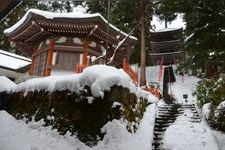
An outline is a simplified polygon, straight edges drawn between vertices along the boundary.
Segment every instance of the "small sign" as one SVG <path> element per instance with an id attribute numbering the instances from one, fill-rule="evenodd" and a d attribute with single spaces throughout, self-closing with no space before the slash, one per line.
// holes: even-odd
<path id="1" fill-rule="evenodd" d="M 183 98 L 186 99 L 188 98 L 188 94 L 183 94 Z"/>

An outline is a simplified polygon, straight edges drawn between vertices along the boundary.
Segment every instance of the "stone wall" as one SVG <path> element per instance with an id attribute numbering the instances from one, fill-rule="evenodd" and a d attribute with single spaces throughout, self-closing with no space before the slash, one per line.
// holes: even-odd
<path id="1" fill-rule="evenodd" d="M 101 128 L 109 121 L 116 119 L 124 119 L 128 121 L 127 128 L 130 132 L 134 132 L 143 116 L 145 109 L 148 104 L 147 101 L 142 98 L 138 98 L 135 94 L 129 92 L 129 90 L 120 86 L 113 86 L 110 91 L 104 91 L 104 98 L 96 97 L 98 98 L 93 98 L 90 91 L 90 88 L 86 86 L 85 88 L 78 93 L 72 92 L 68 90 L 62 91 L 56 91 L 52 93 L 45 90 L 35 91 L 28 91 L 16 93 L 0 93 L 0 108 L 5 110 L 16 118 L 18 119 L 27 118 L 27 122 L 31 121 L 32 119 L 36 121 L 43 119 L 45 123 L 45 126 L 51 125 L 55 129 L 57 129 L 60 134 L 64 134 L 68 131 L 73 134 L 77 135 L 80 140 L 91 146 L 96 144 L 98 140 L 102 139 L 105 135 L 101 132 Z M 116 101 L 120 105 L 114 105 Z"/>

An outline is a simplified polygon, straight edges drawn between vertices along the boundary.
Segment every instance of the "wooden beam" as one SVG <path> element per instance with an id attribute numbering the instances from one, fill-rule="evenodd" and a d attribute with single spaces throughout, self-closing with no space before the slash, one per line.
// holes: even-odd
<path id="1" fill-rule="evenodd" d="M 55 45 L 54 50 L 55 51 L 62 51 L 66 52 L 81 53 L 82 55 L 83 50 L 83 46 L 67 46 Z M 92 47 L 88 46 L 88 48 L 86 50 L 88 53 L 89 54 L 96 56 L 100 56 L 101 54 L 101 52 L 96 50 L 97 49 L 92 49 Z"/>
<path id="2" fill-rule="evenodd" d="M 32 40 L 33 40 L 37 37 L 42 34 L 44 35 L 45 34 L 50 34 L 48 32 L 44 31 L 44 28 L 40 28 L 40 31 L 36 33 L 24 41 L 25 42 L 32 42 Z"/>
<path id="3" fill-rule="evenodd" d="M 95 25 L 92 29 L 88 34 L 87 36 L 89 37 L 98 29 L 98 25 Z"/>
<path id="4" fill-rule="evenodd" d="M 32 21 L 31 25 L 30 25 L 24 30 L 20 33 L 13 37 L 12 36 L 12 41 L 16 41 L 16 39 L 20 37 L 22 35 L 28 31 L 34 26 L 38 27 L 39 28 L 41 27 L 34 21 Z"/>

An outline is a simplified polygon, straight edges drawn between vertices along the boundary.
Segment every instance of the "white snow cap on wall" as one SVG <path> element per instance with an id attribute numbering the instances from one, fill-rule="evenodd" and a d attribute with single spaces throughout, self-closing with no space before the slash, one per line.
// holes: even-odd
<path id="1" fill-rule="evenodd" d="M 12 88 L 8 88 L 11 90 L 8 90 L 14 92 L 33 91 L 46 90 L 50 92 L 68 90 L 75 92 L 79 92 L 84 86 L 89 86 L 91 89 L 92 95 L 95 97 L 103 97 L 104 95 L 104 91 L 106 90 L 110 90 L 110 88 L 114 85 L 116 85 L 124 87 L 129 89 L 131 93 L 135 93 L 138 97 L 142 97 L 148 99 L 150 103 L 151 102 L 156 102 L 157 98 L 148 92 L 141 90 L 141 88 L 134 85 L 131 78 L 122 70 L 124 69 L 118 69 L 114 67 L 110 66 L 102 65 L 92 65 L 94 66 L 87 67 L 82 73 L 78 74 L 67 75 L 61 76 L 53 76 L 38 78 L 31 79 L 21 83 L 16 86 Z M 0 81 L 0 85 L 4 83 Z"/>
<path id="2" fill-rule="evenodd" d="M 4 76 L 0 76 L 0 92 L 2 92 L 10 90 L 10 88 L 12 88 L 16 86 L 17 85 L 6 77 Z"/>

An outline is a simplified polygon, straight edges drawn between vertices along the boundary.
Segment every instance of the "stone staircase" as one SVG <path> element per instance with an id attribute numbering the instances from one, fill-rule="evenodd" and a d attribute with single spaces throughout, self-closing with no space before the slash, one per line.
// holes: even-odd
<path id="1" fill-rule="evenodd" d="M 169 126 L 176 120 L 176 118 L 184 113 L 185 109 L 189 109 L 193 114 L 193 115 L 190 119 L 191 122 L 200 122 L 200 120 L 196 109 L 194 104 L 173 104 L 175 103 L 168 104 L 164 103 L 166 104 L 163 104 L 158 107 L 158 112 L 155 121 L 154 134 L 153 138 L 153 142 L 152 146 L 153 150 L 165 150 L 161 148 L 163 144 L 162 140 L 164 133 Z"/>

